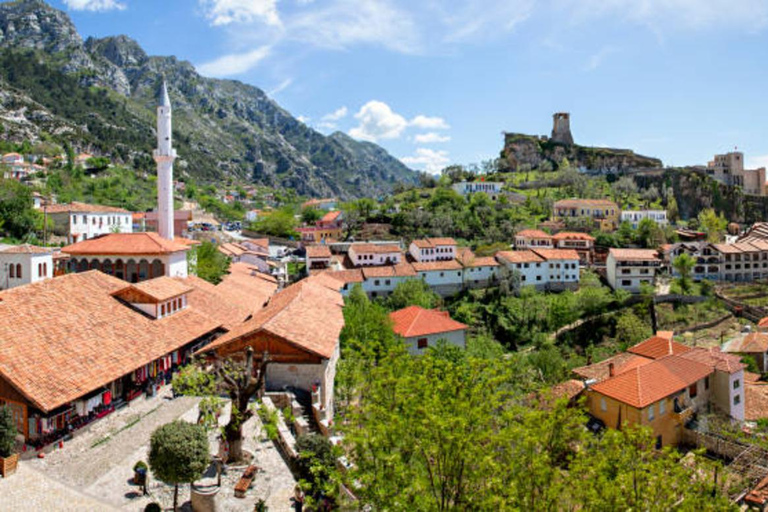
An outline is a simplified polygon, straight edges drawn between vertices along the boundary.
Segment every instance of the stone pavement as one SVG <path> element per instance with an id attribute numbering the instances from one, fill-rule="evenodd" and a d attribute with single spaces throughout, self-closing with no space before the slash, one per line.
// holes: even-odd
<path id="1" fill-rule="evenodd" d="M 166 507 L 171 507 L 173 488 L 154 479 L 150 480 L 149 497 L 140 496 L 139 487 L 132 485 L 133 465 L 140 460 L 147 461 L 150 435 L 157 427 L 177 419 L 194 422 L 198 414 L 196 398 L 182 397 L 170 400 L 170 388 L 166 387 L 155 398 L 138 398 L 129 406 L 98 421 L 59 449 L 47 454 L 44 459 L 35 459 L 21 462 L 19 472 L 5 482 L 0 478 L 0 512 L 24 510 L 46 511 L 71 510 L 126 510 L 141 511 L 147 503 L 155 501 Z M 291 510 L 291 499 L 296 482 L 289 468 L 272 442 L 256 438 L 262 427 L 257 414 L 244 425 L 245 437 L 244 448 L 255 455 L 253 463 L 261 469 L 245 499 L 234 498 L 234 486 L 245 468 L 229 468 L 222 478 L 222 487 L 217 502 L 221 511 L 252 511 L 257 499 L 264 499 L 271 512 Z M 189 510 L 189 485 L 184 485 L 179 488 L 179 503 Z M 210 436 L 212 454 L 218 450 L 218 444 L 213 431 Z M 228 419 L 229 409 L 227 405 L 220 419 L 220 424 L 224 425 Z"/>

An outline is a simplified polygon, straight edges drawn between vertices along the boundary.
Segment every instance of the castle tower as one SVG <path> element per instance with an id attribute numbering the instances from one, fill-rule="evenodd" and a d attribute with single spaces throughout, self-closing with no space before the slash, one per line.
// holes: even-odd
<path id="1" fill-rule="evenodd" d="M 560 112 L 553 114 L 553 127 L 551 135 L 551 141 L 567 145 L 573 145 L 574 141 L 570 129 L 570 121 L 569 123 L 570 113 Z"/>
<path id="2" fill-rule="evenodd" d="M 173 164 L 177 155 L 172 146 L 172 110 L 165 81 L 163 81 L 157 108 L 157 148 L 153 153 L 157 166 L 158 208 L 158 234 L 162 237 L 169 240 L 174 240 L 174 214 L 173 191 Z"/>

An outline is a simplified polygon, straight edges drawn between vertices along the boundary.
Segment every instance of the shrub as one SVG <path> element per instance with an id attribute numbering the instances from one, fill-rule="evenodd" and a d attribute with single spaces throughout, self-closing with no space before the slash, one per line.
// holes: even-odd
<path id="1" fill-rule="evenodd" d="M 0 457 L 7 457 L 13 454 L 16 441 L 17 432 L 16 425 L 10 410 L 6 407 L 0 407 Z"/>

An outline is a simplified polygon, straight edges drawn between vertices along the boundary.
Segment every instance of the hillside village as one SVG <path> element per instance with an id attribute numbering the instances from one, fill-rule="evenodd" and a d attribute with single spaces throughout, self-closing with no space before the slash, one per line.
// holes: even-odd
<path id="1" fill-rule="evenodd" d="M 625 149 L 585 146 L 571 130 L 579 121 L 568 112 L 553 112 L 551 134 L 503 133 L 497 158 L 471 165 L 447 165 L 437 174 L 411 171 L 377 146 L 301 128 L 272 101 L 262 107 L 291 130 L 335 148 L 334 170 L 316 158 L 301 184 L 301 144 L 290 147 L 290 170 L 278 179 L 221 170 L 207 153 L 190 158 L 197 132 L 188 126 L 186 84 L 153 68 L 143 50 L 121 38 L 80 41 L 66 51 L 81 51 L 97 70 L 111 69 L 114 83 L 98 83 L 98 73 L 86 74 L 89 93 L 126 86 L 118 77 L 140 72 L 154 88 L 150 126 L 136 110 L 130 115 L 131 131 L 111 150 L 107 139 L 57 137 L 4 122 L 0 151 L 0 510 L 671 510 L 768 510 L 768 193 L 765 168 L 750 169 L 740 151 L 714 155 L 705 165 L 664 166 L 661 160 Z M 44 17 L 52 27 L 67 21 L 41 1 L 2 3 L 1 14 L 41 36 L 21 13 Z M 131 65 L 112 54 L 127 47 L 135 56 Z M 368 165 L 359 184 L 343 176 Z M 5 61 L 20 58 L 10 51 L 0 56 L 0 86 Z M 20 65 L 16 86 L 23 88 L 28 64 Z M 242 163 L 228 151 L 229 166 Z"/>

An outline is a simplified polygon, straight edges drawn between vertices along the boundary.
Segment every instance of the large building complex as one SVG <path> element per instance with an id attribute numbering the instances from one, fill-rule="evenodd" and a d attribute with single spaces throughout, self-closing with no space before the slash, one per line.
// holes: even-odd
<path id="1" fill-rule="evenodd" d="M 724 154 L 716 155 L 712 161 L 708 162 L 707 169 L 707 174 L 716 180 L 727 185 L 741 187 L 746 194 L 763 196 L 766 195 L 766 168 L 761 168 L 749 170 L 744 168 L 744 156 L 742 152 L 735 151 Z"/>
<path id="2" fill-rule="evenodd" d="M 589 226 L 594 227 L 603 231 L 613 231 L 619 226 L 620 210 L 618 206 L 615 202 L 605 199 L 566 199 L 555 202 L 553 209 L 553 213 L 552 220 L 566 223 L 580 221 Z"/>

